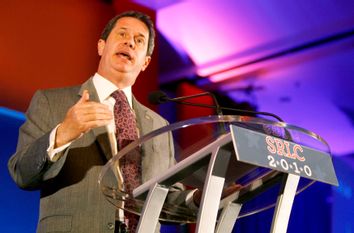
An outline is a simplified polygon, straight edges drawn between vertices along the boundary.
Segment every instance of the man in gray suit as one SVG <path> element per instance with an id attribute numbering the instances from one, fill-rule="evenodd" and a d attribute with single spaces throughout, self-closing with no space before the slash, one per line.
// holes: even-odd
<path id="1" fill-rule="evenodd" d="M 20 129 L 19 139 L 16 153 L 10 159 L 8 165 L 11 176 L 19 187 L 28 190 L 40 190 L 40 211 L 37 232 L 73 232 L 77 233 L 102 232 L 117 232 L 115 225 L 117 219 L 115 207 L 107 202 L 99 187 L 97 180 L 102 167 L 117 151 L 117 146 L 115 141 L 114 122 L 112 111 L 115 100 L 109 95 L 117 89 L 123 90 L 131 107 L 135 112 L 139 135 L 143 135 L 167 124 L 166 120 L 137 101 L 131 93 L 131 88 L 140 72 L 145 70 L 149 64 L 153 50 L 155 35 L 152 22 L 146 15 L 136 12 L 126 12 L 112 19 L 106 26 L 98 43 L 98 53 L 101 57 L 98 68 L 97 73 L 81 86 L 37 91 L 32 100 L 27 113 L 27 120 Z M 143 149 L 142 162 L 142 182 L 148 180 L 174 164 L 173 145 L 171 137 L 160 137 L 158 142 L 154 141 Z"/>

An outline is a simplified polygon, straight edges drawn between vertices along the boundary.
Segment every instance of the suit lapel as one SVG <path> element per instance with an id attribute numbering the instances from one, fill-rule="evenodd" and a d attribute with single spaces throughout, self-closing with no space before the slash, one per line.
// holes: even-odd
<path id="1" fill-rule="evenodd" d="M 107 159 L 108 160 L 112 158 L 112 151 L 111 147 L 107 130 L 105 126 L 101 127 L 95 128 L 90 131 L 90 134 L 95 137 L 96 137 L 98 143 L 104 154 Z M 89 97 L 90 101 L 100 102 L 99 99 L 98 95 L 93 83 L 92 78 L 91 78 L 85 82 L 81 87 L 79 93 L 81 97 L 84 90 L 88 90 L 89 94 Z"/>
<path id="2" fill-rule="evenodd" d="M 153 118 L 149 113 L 149 112 L 146 107 L 145 107 L 136 100 L 134 96 L 133 97 L 133 108 L 135 112 L 137 120 L 137 122 L 140 134 L 140 137 L 151 132 L 153 129 Z M 142 146 L 143 153 L 142 154 L 142 181 L 143 183 L 151 178 L 152 178 L 151 172 L 151 168 L 149 165 L 150 156 L 154 155 L 153 154 L 153 140 L 155 139 L 153 139 L 146 141 Z"/>
<path id="3" fill-rule="evenodd" d="M 140 136 L 142 136 L 152 131 L 153 127 L 153 120 L 152 116 L 150 116 L 149 112 L 145 109 L 143 105 L 136 100 L 134 96 L 133 97 L 132 102 L 134 111 L 136 115 L 138 127 L 140 132 Z"/>

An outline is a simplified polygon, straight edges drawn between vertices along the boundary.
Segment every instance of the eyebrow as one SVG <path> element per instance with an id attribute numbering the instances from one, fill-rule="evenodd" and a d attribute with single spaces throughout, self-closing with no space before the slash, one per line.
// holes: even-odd
<path id="1" fill-rule="evenodd" d="M 120 27 L 119 29 L 127 30 L 129 29 L 125 27 Z M 139 36 L 141 36 L 145 38 L 145 35 L 139 32 L 139 34 L 138 32 Z"/>

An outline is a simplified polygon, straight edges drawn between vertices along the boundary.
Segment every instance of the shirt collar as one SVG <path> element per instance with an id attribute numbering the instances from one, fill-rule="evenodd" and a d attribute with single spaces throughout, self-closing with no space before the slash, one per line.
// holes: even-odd
<path id="1" fill-rule="evenodd" d="M 107 79 L 97 73 L 95 73 L 95 75 L 93 77 L 93 83 L 97 92 L 100 102 L 102 102 L 105 100 L 107 100 L 114 91 L 118 90 L 118 88 L 111 82 Z M 132 91 L 131 86 L 127 87 L 122 89 L 122 90 L 125 94 L 128 100 L 130 106 L 132 109 Z"/>

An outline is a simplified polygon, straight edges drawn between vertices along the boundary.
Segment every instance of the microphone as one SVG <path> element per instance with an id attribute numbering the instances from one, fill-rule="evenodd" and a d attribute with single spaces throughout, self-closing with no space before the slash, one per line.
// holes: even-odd
<path id="1" fill-rule="evenodd" d="M 170 101 L 170 99 L 164 92 L 160 91 L 155 91 L 150 93 L 149 92 L 148 99 L 149 103 L 152 104 L 156 105 L 164 103 Z"/>
<path id="2" fill-rule="evenodd" d="M 171 98 L 167 96 L 167 94 L 161 91 L 155 91 L 150 93 L 148 97 L 149 103 L 156 105 L 161 104 L 168 102 L 174 102 L 187 105 L 200 107 L 211 108 L 216 109 L 217 115 L 223 115 L 222 110 L 226 110 L 235 112 L 241 115 L 251 116 L 258 115 L 270 116 L 276 119 L 280 122 L 286 122 L 282 118 L 272 113 L 266 112 L 262 112 L 247 110 L 233 108 L 223 107 L 219 105 L 214 94 L 207 92 L 202 93 L 194 95 L 178 97 L 176 98 Z M 203 96 L 207 96 L 207 95 L 212 97 L 215 105 L 211 105 L 195 103 L 187 102 L 182 100 Z M 285 137 L 292 141 L 292 137 L 289 131 L 285 128 Z M 221 123 L 218 127 L 221 133 L 225 133 L 225 125 Z"/>
<path id="3" fill-rule="evenodd" d="M 178 97 L 176 98 L 171 98 L 167 96 L 167 94 L 161 91 L 155 91 L 150 93 L 148 97 L 149 103 L 156 105 L 161 104 L 168 102 L 175 102 L 180 104 L 184 104 L 193 106 L 211 108 L 216 109 L 216 112 L 220 115 L 222 115 L 222 110 L 227 110 L 236 112 L 240 114 L 251 116 L 256 115 L 263 115 L 272 117 L 276 119 L 281 122 L 285 122 L 280 117 L 274 114 L 267 112 L 262 112 L 247 110 L 238 109 L 225 107 L 220 106 L 217 101 L 214 94 L 210 93 L 211 92 L 206 92 L 194 95 Z M 184 101 L 182 100 L 203 96 L 207 96 L 207 95 L 212 97 L 215 105 L 211 105 L 194 103 Z"/>
<path id="4" fill-rule="evenodd" d="M 167 94 L 161 91 L 153 91 L 155 92 L 151 92 L 148 96 L 148 99 L 149 103 L 156 105 L 161 104 L 168 102 L 174 102 L 187 105 L 203 107 L 216 109 L 217 114 L 219 115 L 223 115 L 222 110 L 214 94 L 209 92 L 205 92 L 198 94 L 173 98 L 168 97 Z M 201 97 L 202 96 L 211 96 L 215 105 L 210 105 L 202 104 L 187 102 L 183 101 L 183 100 L 192 98 Z"/>

